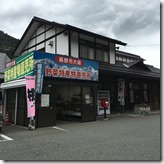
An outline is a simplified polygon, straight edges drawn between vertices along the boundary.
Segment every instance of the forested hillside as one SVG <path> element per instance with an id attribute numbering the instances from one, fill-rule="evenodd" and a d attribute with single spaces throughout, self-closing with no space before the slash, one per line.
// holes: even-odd
<path id="1" fill-rule="evenodd" d="M 11 60 L 13 58 L 12 54 L 19 40 L 20 39 L 15 39 L 15 38 L 9 35 L 4 33 L 4 32 L 0 30 L 0 53 L 6 53 Z"/>

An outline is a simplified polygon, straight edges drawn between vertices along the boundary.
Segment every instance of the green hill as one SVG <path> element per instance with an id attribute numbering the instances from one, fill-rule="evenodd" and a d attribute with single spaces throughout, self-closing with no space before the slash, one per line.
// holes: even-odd
<path id="1" fill-rule="evenodd" d="M 4 32 L 0 30 L 0 52 L 2 53 L 6 53 L 11 60 L 13 58 L 12 54 L 19 40 L 20 39 L 17 39 L 9 35 L 4 33 Z"/>

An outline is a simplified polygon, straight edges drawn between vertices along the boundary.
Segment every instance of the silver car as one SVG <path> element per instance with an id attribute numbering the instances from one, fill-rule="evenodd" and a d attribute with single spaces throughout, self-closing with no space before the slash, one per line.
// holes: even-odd
<path id="1" fill-rule="evenodd" d="M 0 133 L 2 131 L 3 123 L 3 115 L 1 109 L 0 111 Z"/>

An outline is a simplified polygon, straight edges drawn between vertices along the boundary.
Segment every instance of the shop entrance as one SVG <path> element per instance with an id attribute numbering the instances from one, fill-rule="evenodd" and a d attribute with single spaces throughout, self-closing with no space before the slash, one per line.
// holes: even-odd
<path id="1" fill-rule="evenodd" d="M 55 88 L 56 100 L 55 98 L 56 104 L 55 106 L 56 110 L 56 119 L 58 120 L 75 121 L 81 121 L 81 98 L 82 100 L 81 93 L 81 87 L 79 86 L 71 86 L 65 85 L 67 86 L 60 85 L 55 86 L 56 90 Z"/>
<path id="2" fill-rule="evenodd" d="M 9 122 L 13 124 L 15 123 L 15 110 L 16 96 L 16 89 L 11 89 L 7 90 L 7 101 L 6 105 L 7 111 L 5 112 L 8 112 L 9 118 Z"/>
<path id="3" fill-rule="evenodd" d="M 78 85 L 74 84 L 76 85 L 56 85 L 55 88 L 56 100 L 55 98 L 56 105 L 55 103 L 56 113 L 56 120 L 58 124 L 59 120 L 82 122 L 91 121 L 95 120 L 95 111 L 93 99 L 93 88 L 89 86 L 84 86 Z"/>
<path id="4" fill-rule="evenodd" d="M 40 127 L 59 125 L 60 123 L 67 122 L 81 122 L 92 121 L 96 120 L 96 112 L 94 93 L 95 89 L 93 84 L 91 85 L 83 85 L 83 86 L 77 83 L 73 83 L 69 82 L 67 84 L 64 82 L 57 82 L 57 79 L 55 83 L 55 84 L 51 81 L 45 80 L 45 82 L 43 86 L 43 89 L 42 94 L 37 96 L 37 121 L 37 126 Z"/>

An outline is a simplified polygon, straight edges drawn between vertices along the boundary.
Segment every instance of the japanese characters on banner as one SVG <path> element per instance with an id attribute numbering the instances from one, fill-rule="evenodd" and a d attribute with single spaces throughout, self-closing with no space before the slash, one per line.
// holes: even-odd
<path id="1" fill-rule="evenodd" d="M 34 76 L 27 76 L 25 77 L 26 83 L 26 90 L 27 106 L 27 115 L 28 119 L 30 117 L 34 117 L 35 115 L 35 81 L 36 77 Z"/>
<path id="2" fill-rule="evenodd" d="M 36 67 L 35 71 L 36 69 L 35 73 L 36 77 L 36 92 L 37 94 L 41 94 L 42 92 L 43 83 L 44 73 L 44 69 L 45 69 L 43 64 L 42 63 L 38 63 L 35 65 Z"/>
<path id="3" fill-rule="evenodd" d="M 72 79 L 87 80 L 98 81 L 98 62 L 91 61 L 89 60 L 85 60 L 77 58 L 67 57 L 67 56 L 51 54 L 38 52 L 35 52 L 34 56 L 35 60 L 35 64 L 41 63 L 44 65 L 45 69 L 45 76 L 48 77 L 52 77 L 63 78 Z"/>
<path id="4" fill-rule="evenodd" d="M 124 95 L 125 93 L 124 94 L 125 88 L 125 80 L 121 79 L 119 79 L 118 82 L 118 100 L 120 105 L 125 105 Z"/>
<path id="5" fill-rule="evenodd" d="M 4 81 L 7 82 L 13 80 L 19 79 L 25 77 L 25 76 L 29 76 L 33 75 L 34 59 L 34 54 L 35 53 L 31 52 L 29 53 L 28 53 L 13 60 L 7 63 L 6 64 L 4 76 Z"/>

